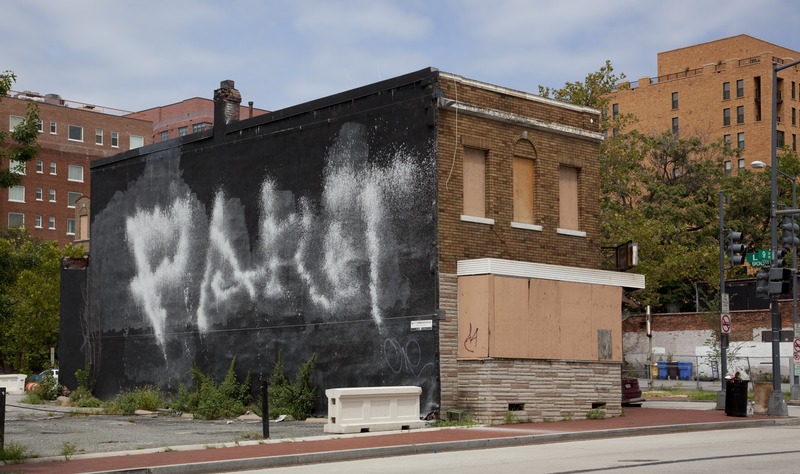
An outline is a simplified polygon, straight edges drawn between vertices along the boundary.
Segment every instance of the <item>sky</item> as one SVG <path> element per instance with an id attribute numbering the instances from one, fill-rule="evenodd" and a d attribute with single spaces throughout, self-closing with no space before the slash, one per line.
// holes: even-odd
<path id="1" fill-rule="evenodd" d="M 223 80 L 233 79 L 245 105 L 252 100 L 255 107 L 273 111 L 429 67 L 504 87 L 536 93 L 539 85 L 560 88 L 567 82 L 580 81 L 610 60 L 616 73 L 625 74 L 630 80 L 657 75 L 657 53 L 744 33 L 800 52 L 800 3 L 796 0 L 274 0 L 13 0 L 0 3 L 0 71 L 11 70 L 18 76 L 13 90 L 57 94 L 68 100 L 132 112 L 196 97 L 210 98 Z"/>

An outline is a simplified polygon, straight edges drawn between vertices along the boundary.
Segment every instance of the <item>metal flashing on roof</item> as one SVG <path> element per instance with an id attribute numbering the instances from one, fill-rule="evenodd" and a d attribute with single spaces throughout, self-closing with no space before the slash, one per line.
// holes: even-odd
<path id="1" fill-rule="evenodd" d="M 531 278 L 622 287 L 626 288 L 641 289 L 645 288 L 645 276 L 638 274 L 546 264 L 489 258 L 464 260 L 457 262 L 457 276 L 463 276 L 491 274 L 505 276 Z"/>

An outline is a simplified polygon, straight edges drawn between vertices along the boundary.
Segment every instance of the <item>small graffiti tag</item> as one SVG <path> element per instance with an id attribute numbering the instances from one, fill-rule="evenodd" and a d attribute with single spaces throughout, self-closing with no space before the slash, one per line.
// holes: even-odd
<path id="1" fill-rule="evenodd" d="M 403 347 L 395 338 L 391 338 L 384 341 L 384 356 L 386 362 L 394 373 L 399 373 L 404 370 L 410 373 L 415 377 L 419 377 L 425 369 L 434 365 L 431 361 L 421 366 L 422 360 L 422 351 L 419 342 L 415 339 L 409 339 Z"/>
<path id="2" fill-rule="evenodd" d="M 477 327 L 473 330 L 472 324 L 470 322 L 469 330 L 468 334 L 464 341 L 464 349 L 470 352 L 475 352 L 474 349 L 477 345 L 478 333 L 479 329 Z"/>

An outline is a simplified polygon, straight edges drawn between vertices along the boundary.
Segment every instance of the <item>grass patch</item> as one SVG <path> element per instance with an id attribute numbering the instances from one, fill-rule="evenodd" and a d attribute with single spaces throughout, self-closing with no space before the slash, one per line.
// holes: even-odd
<path id="1" fill-rule="evenodd" d="M 448 427 L 472 427 L 477 424 L 475 420 L 469 417 L 465 417 L 459 420 L 438 420 L 429 426 L 439 428 Z"/>
<path id="2" fill-rule="evenodd" d="M 161 407 L 163 403 L 160 391 L 153 387 L 143 387 L 132 391 L 120 393 L 110 402 L 103 405 L 105 412 L 110 414 L 133 415 L 136 410 L 141 410 L 154 411 Z"/>
<path id="3" fill-rule="evenodd" d="M 60 453 L 65 458 L 68 462 L 72 456 L 77 452 L 77 446 L 73 443 L 68 441 L 64 441 L 61 448 Z"/>
<path id="4" fill-rule="evenodd" d="M 686 389 L 681 387 L 668 387 L 664 386 L 652 391 L 643 391 L 643 398 L 648 399 L 669 398 L 680 397 L 690 401 L 716 401 L 717 397 L 717 391 L 713 391 Z"/>
<path id="5" fill-rule="evenodd" d="M 35 457 L 30 451 L 27 446 L 17 443 L 10 442 L 5 444 L 3 449 L 0 452 L 0 460 L 5 464 L 21 464 L 26 458 Z"/>
<path id="6" fill-rule="evenodd" d="M 606 417 L 606 410 L 600 408 L 596 408 L 596 409 L 589 410 L 586 415 L 586 418 L 592 420 L 596 420 L 605 419 Z"/>

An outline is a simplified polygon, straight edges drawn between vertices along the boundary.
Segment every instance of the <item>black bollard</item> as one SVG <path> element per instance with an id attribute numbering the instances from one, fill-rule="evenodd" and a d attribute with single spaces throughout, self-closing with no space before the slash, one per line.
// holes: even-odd
<path id="1" fill-rule="evenodd" d="M 269 439 L 269 425 L 268 402 L 268 381 L 262 381 L 261 385 L 262 411 L 262 435 L 264 439 Z"/>
<path id="2" fill-rule="evenodd" d="M 4 439 L 5 417 L 6 395 L 6 387 L 0 387 L 0 452 L 4 450 Z"/>

